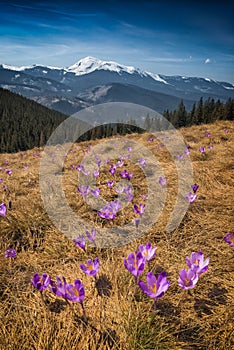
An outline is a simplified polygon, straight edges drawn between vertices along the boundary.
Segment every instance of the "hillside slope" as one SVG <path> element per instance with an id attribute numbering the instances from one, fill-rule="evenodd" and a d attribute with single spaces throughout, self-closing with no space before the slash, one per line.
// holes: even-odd
<path id="1" fill-rule="evenodd" d="M 39 184 L 39 170 L 40 160 L 43 155 L 43 147 L 16 154 L 0 154 L 0 179 L 0 203 L 12 204 L 7 210 L 7 219 L 0 216 L 0 271 L 0 298 L 1 302 L 0 317 L 0 349 L 50 350 L 101 349 L 131 350 L 135 349 L 216 350 L 230 350 L 234 347 L 233 324 L 234 264 L 233 247 L 223 240 L 227 232 L 233 232 L 233 193 L 234 189 L 233 170 L 234 123 L 230 121 L 220 121 L 213 124 L 179 129 L 187 145 L 189 145 L 194 174 L 194 183 L 198 183 L 197 199 L 189 205 L 188 211 L 179 226 L 168 234 L 165 229 L 171 211 L 176 201 L 178 182 L 175 164 L 165 146 L 152 134 L 136 134 L 110 139 L 111 144 L 123 139 L 127 148 L 133 141 L 137 144 L 140 159 L 144 148 L 149 149 L 160 165 L 167 179 L 166 202 L 156 223 L 142 236 L 125 245 L 107 249 L 101 248 L 99 233 L 106 227 L 121 226 L 135 218 L 131 201 L 111 222 L 98 216 L 77 191 L 77 165 L 82 163 L 85 155 L 89 154 L 98 160 L 96 147 L 100 147 L 104 156 L 107 151 L 107 139 L 74 144 L 65 161 L 63 169 L 63 188 L 68 204 L 77 215 L 97 229 L 97 248 L 87 243 L 86 251 L 79 248 L 52 224 L 43 206 Z M 144 281 L 150 269 L 157 277 L 161 271 L 166 271 L 170 286 L 164 296 L 156 302 L 156 311 L 153 311 L 153 299 L 146 296 L 135 284 L 135 278 L 125 269 L 123 260 L 140 245 L 148 242 L 157 247 L 156 257 L 149 262 L 140 278 Z M 95 183 L 108 202 L 117 198 L 112 189 L 105 185 L 107 180 L 119 181 L 119 171 L 124 169 L 134 173 L 131 182 L 134 189 L 134 204 L 143 203 L 147 205 L 148 181 L 151 175 L 147 171 L 147 164 L 144 172 L 137 164 L 132 162 L 129 158 L 124 158 L 124 165 L 112 176 L 109 171 L 109 166 L 115 159 L 108 164 L 102 164 Z M 30 280 L 36 272 L 40 274 L 47 272 L 54 281 L 56 276 L 66 277 L 68 283 L 73 283 L 74 279 L 80 279 L 85 285 L 84 317 L 80 303 L 68 303 L 62 298 L 57 297 L 47 289 L 42 294 L 33 288 Z M 180 270 L 186 267 L 185 257 L 201 250 L 210 261 L 208 270 L 200 276 L 194 289 L 182 290 L 177 283 Z M 83 273 L 78 265 L 96 257 L 100 259 L 100 268 L 96 279 Z M 6 259 L 3 252 L 12 247 L 17 251 L 16 259 Z M 11 175 L 5 172 L 5 168 L 13 170 Z M 67 221 L 63 224 L 69 229 L 71 223 Z M 56 189 L 48 187 L 48 191 L 56 193 Z M 155 200 L 160 201 L 159 191 Z M 80 235 L 87 234 L 81 230 Z"/>

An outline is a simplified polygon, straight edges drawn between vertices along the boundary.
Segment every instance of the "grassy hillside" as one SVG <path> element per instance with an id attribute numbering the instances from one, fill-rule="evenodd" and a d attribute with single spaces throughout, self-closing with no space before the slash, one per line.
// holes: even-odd
<path id="1" fill-rule="evenodd" d="M 146 234 L 128 244 L 114 248 L 104 248 L 87 245 L 86 251 L 79 248 L 72 241 L 55 228 L 44 209 L 39 188 L 39 168 L 44 149 L 38 148 L 24 152 L 12 154 L 0 154 L 0 177 L 2 181 L 0 185 L 0 203 L 13 202 L 7 210 L 7 218 L 0 217 L 0 243 L 1 247 L 0 262 L 0 346 L 1 350 L 20 349 L 37 350 L 92 349 L 151 350 L 156 349 L 195 350 L 230 350 L 234 348 L 234 333 L 233 329 L 234 309 L 233 297 L 234 293 L 234 248 L 223 240 L 227 232 L 233 232 L 233 204 L 234 182 L 233 142 L 234 124 L 230 121 L 223 121 L 212 124 L 180 129 L 186 143 L 191 146 L 190 156 L 193 164 L 194 182 L 198 184 L 197 199 L 189 205 L 189 209 L 179 226 L 168 234 L 165 229 L 171 211 L 176 201 L 178 181 L 174 163 L 165 147 L 156 139 L 150 143 L 148 134 L 138 135 L 134 134 L 124 137 L 149 148 L 160 163 L 167 179 L 167 192 L 166 203 L 158 220 Z M 110 222 L 102 218 L 84 202 L 77 190 L 77 171 L 74 167 L 81 163 L 85 152 L 91 152 L 95 145 L 104 144 L 106 140 L 83 142 L 74 146 L 67 156 L 63 171 L 63 189 L 70 207 L 85 221 L 92 222 L 97 231 L 106 227 L 122 225 L 136 217 L 132 209 L 132 202 Z M 135 283 L 135 279 L 124 266 L 123 259 L 147 242 L 151 242 L 156 248 L 156 257 L 146 264 L 145 270 L 139 278 L 145 281 L 147 272 L 152 271 L 157 276 L 162 271 L 166 271 L 170 286 L 163 297 L 156 302 L 156 311 L 153 310 L 153 299 L 145 295 Z M 46 289 L 42 294 L 33 287 L 30 280 L 36 272 L 49 274 L 54 281 L 57 276 L 65 276 L 69 284 L 80 278 L 85 288 L 85 297 L 84 302 L 85 318 L 80 303 L 70 303 Z M 201 250 L 210 261 L 208 270 L 200 276 L 195 288 L 182 291 L 177 282 L 180 270 L 186 268 L 185 257 Z M 131 181 L 134 188 L 134 203 L 145 203 L 147 208 L 147 200 L 144 196 L 147 192 L 147 182 L 143 170 L 125 158 L 123 167 L 134 174 Z M 105 186 L 105 182 L 110 178 L 109 165 L 105 164 L 101 167 L 97 183 L 101 190 L 101 194 L 109 201 L 115 199 L 113 191 Z M 83 273 L 78 265 L 96 257 L 100 259 L 100 268 L 96 279 Z M 17 255 L 16 259 L 4 258 L 4 252 L 10 248 L 16 249 Z M 205 147 L 205 154 L 199 151 L 200 147 Z M 118 169 L 112 178 L 116 179 L 118 175 Z M 12 170 L 12 175 L 8 174 L 5 169 Z"/>

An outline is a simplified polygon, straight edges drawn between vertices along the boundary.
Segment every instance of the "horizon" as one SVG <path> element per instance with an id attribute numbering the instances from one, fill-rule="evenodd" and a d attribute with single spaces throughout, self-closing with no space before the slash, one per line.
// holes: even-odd
<path id="1" fill-rule="evenodd" d="M 163 3 L 157 3 L 153 1 L 135 2 L 129 0 L 125 2 L 112 0 L 97 3 L 93 1 L 87 3 L 69 0 L 64 3 L 60 1 L 36 1 L 32 4 L 28 1 L 0 1 L 2 13 L 2 20 L 0 24 L 0 36 L 2 44 L 0 50 L 0 64 L 16 66 L 31 66 L 36 64 L 55 67 L 69 67 L 81 59 L 90 56 L 106 61 L 114 61 L 126 66 L 130 66 L 161 75 L 209 78 L 213 80 L 234 83 L 234 61 L 233 46 L 234 40 L 232 17 L 234 5 L 226 1 L 211 4 L 192 1 L 188 4 L 182 0 L 176 3 L 169 0 Z"/>

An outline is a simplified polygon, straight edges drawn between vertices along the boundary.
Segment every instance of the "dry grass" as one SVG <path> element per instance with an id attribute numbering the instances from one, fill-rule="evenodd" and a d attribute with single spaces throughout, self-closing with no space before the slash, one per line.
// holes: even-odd
<path id="1" fill-rule="evenodd" d="M 39 159 L 35 154 L 40 153 L 43 149 L 36 149 L 20 154 L 0 154 L 0 165 L 4 167 L 0 174 L 4 182 L 0 185 L 1 195 L 0 202 L 12 201 L 12 209 L 8 211 L 8 221 L 0 217 L 1 232 L 0 283 L 1 306 L 0 311 L 0 350 L 27 349 L 33 350 L 112 349 L 131 350 L 184 349 L 230 350 L 234 348 L 234 333 L 233 329 L 234 309 L 233 297 L 234 293 L 234 261 L 233 248 L 223 241 L 223 236 L 229 231 L 233 231 L 233 190 L 234 186 L 233 141 L 234 124 L 230 122 L 217 122 L 211 125 L 196 126 L 180 130 L 186 142 L 192 146 L 191 155 L 194 173 L 194 181 L 199 184 L 198 199 L 191 205 L 180 225 L 172 233 L 165 233 L 165 226 L 176 199 L 177 178 L 173 161 L 165 148 L 157 148 L 158 142 L 148 142 L 149 135 L 130 135 L 125 137 L 147 147 L 153 152 L 161 164 L 168 179 L 167 201 L 159 220 L 145 235 L 129 244 L 120 247 L 107 249 L 90 247 L 84 252 L 78 249 L 73 242 L 55 228 L 43 208 L 39 187 Z M 149 241 L 158 246 L 157 256 L 150 264 L 150 269 L 157 274 L 163 270 L 167 272 L 171 285 L 164 297 L 158 301 L 157 312 L 152 312 L 152 300 L 148 298 L 138 289 L 134 295 L 134 279 L 123 266 L 123 259 L 140 244 Z M 82 318 L 82 310 L 79 303 L 72 308 L 63 301 L 54 297 L 49 291 L 45 291 L 43 300 L 33 288 L 29 280 L 35 272 L 41 273 L 46 272 L 52 276 L 65 276 L 70 283 L 76 278 L 80 278 L 85 285 L 86 297 L 84 301 L 88 322 Z M 82 198 L 77 192 L 77 172 L 71 169 L 72 161 L 76 165 L 82 161 L 83 151 L 89 145 L 102 144 L 102 140 L 79 144 L 68 156 L 64 168 L 63 186 L 69 204 L 84 220 L 93 221 L 100 228 L 110 225 L 100 218 L 83 202 Z M 193 251 L 201 250 L 210 260 L 209 270 L 200 278 L 195 289 L 185 293 L 177 284 L 179 270 L 185 267 L 185 257 Z M 79 269 L 79 263 L 96 256 L 100 257 L 101 265 L 97 285 Z M 148 190 L 143 172 L 133 164 L 126 162 L 126 166 L 134 171 L 133 183 L 137 204 Z M 135 217 L 129 205 L 115 220 L 116 225 L 122 225 Z M 10 247 L 15 248 L 19 254 L 13 262 L 4 258 L 4 251 Z M 103 167 L 99 180 L 100 188 L 109 177 L 108 168 Z M 199 147 L 213 144 L 215 149 L 206 151 L 205 155 L 200 154 Z M 8 176 L 3 170 L 7 167 L 13 170 L 12 176 Z M 108 200 L 112 199 L 111 193 L 107 191 L 102 195 Z M 207 128 L 211 133 L 211 139 L 204 137 Z M 229 129 L 229 134 L 224 132 L 225 127 Z M 28 163 L 28 170 L 22 167 Z M 7 159 L 10 165 L 4 164 Z M 7 190 L 2 190 L 7 184 Z"/>

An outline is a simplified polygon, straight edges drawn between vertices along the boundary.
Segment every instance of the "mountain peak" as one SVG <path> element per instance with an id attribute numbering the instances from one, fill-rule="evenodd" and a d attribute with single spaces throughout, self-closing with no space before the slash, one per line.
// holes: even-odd
<path id="1" fill-rule="evenodd" d="M 113 61 L 103 61 L 99 59 L 94 57 L 89 56 L 80 60 L 73 65 L 67 68 L 67 71 L 75 73 L 77 75 L 82 75 L 90 73 L 96 70 L 107 70 L 118 73 L 125 72 L 132 74 L 136 72 L 140 73 L 134 67 L 130 66 L 126 66 Z"/>

